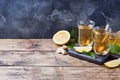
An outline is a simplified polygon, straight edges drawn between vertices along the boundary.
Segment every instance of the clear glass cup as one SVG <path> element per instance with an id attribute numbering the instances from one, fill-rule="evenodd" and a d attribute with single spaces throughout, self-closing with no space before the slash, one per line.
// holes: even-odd
<path id="1" fill-rule="evenodd" d="M 115 33 L 111 33 L 110 38 L 110 44 L 115 44 L 119 46 L 120 46 L 120 31 L 119 31 Z"/>
<path id="2" fill-rule="evenodd" d="M 95 22 L 90 20 L 86 21 L 80 21 L 78 24 L 78 44 L 81 46 L 91 46 L 93 43 L 93 28 L 95 24 Z"/>
<path id="3" fill-rule="evenodd" d="M 109 44 L 111 45 L 115 43 L 116 43 L 115 39 L 116 41 L 116 35 L 117 37 L 116 33 L 111 33 L 110 36 Z"/>
<path id="4" fill-rule="evenodd" d="M 116 43 L 114 43 L 120 46 L 120 32 L 119 30 L 116 34 Z"/>
<path id="5" fill-rule="evenodd" d="M 108 54 L 109 50 L 110 50 L 111 46 L 114 42 L 113 41 L 111 45 L 110 42 L 110 38 L 111 32 L 111 28 L 106 29 L 102 27 L 95 27 L 93 30 L 93 39 L 94 43 L 93 48 L 94 52 L 99 55 L 104 55 Z"/>

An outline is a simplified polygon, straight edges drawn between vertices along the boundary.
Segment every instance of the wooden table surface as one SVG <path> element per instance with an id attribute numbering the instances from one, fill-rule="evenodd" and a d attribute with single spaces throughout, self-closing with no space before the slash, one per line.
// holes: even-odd
<path id="1" fill-rule="evenodd" d="M 53 43 L 51 39 L 0 39 L 0 80 L 120 80 L 120 67 L 113 69 L 109 69 L 103 66 L 102 66 L 85 61 L 66 55 L 56 54 L 55 51 L 56 50 L 58 46 L 57 46 Z"/>

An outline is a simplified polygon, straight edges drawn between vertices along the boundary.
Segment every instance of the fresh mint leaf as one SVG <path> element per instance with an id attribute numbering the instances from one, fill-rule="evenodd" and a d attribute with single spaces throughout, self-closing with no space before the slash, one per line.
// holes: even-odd
<path id="1" fill-rule="evenodd" d="M 111 53 L 115 54 L 119 54 L 120 52 L 120 46 L 116 44 L 112 45 L 112 46 L 110 50 Z"/>
<path id="2" fill-rule="evenodd" d="M 70 37 L 74 39 L 76 35 L 76 31 L 74 27 L 73 27 L 70 34 L 72 36 Z"/>
<path id="3" fill-rule="evenodd" d="M 96 58 L 94 57 L 96 57 L 94 52 L 89 52 L 83 51 L 82 53 L 91 57 L 94 59 Z"/>
<path id="4" fill-rule="evenodd" d="M 91 57 L 94 59 L 95 59 L 95 53 L 94 52 L 90 52 Z"/>
<path id="5" fill-rule="evenodd" d="M 81 52 L 84 54 L 89 55 L 89 52 L 83 51 Z"/>
<path id="6" fill-rule="evenodd" d="M 70 43 L 66 46 L 68 46 L 68 48 L 72 48 L 76 45 L 74 43 Z"/>
<path id="7" fill-rule="evenodd" d="M 73 48 L 76 44 L 77 40 L 76 31 L 75 27 L 72 27 L 70 34 L 71 38 L 69 39 L 71 39 L 69 43 L 67 44 L 68 48 Z"/>

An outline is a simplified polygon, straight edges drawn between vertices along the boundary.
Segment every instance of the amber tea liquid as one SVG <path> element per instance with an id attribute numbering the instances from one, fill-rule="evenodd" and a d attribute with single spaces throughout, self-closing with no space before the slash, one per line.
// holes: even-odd
<path id="1" fill-rule="evenodd" d="M 109 43 L 112 44 L 116 44 L 120 46 L 120 37 L 119 37 L 114 33 L 113 32 L 110 36 L 110 38 Z"/>
<path id="2" fill-rule="evenodd" d="M 111 34 L 103 29 L 97 29 L 93 31 L 94 37 L 94 50 L 96 54 L 104 55 L 108 53 L 110 49 L 109 38 L 109 34 Z"/>
<path id="3" fill-rule="evenodd" d="M 92 32 L 93 26 L 79 25 L 78 26 L 78 31 L 79 33 L 78 42 L 80 46 L 88 46 L 92 44 L 93 43 L 92 40 Z"/>
<path id="4" fill-rule="evenodd" d="M 115 33 L 111 33 L 110 36 L 109 43 L 110 45 L 114 44 L 114 43 L 116 39 L 116 34 Z"/>
<path id="5" fill-rule="evenodd" d="M 118 38 L 116 42 L 116 44 L 120 46 L 120 38 Z"/>

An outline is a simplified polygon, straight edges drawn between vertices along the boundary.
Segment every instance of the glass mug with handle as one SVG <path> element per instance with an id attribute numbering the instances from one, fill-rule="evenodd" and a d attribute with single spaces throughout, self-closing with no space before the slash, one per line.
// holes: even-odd
<path id="1" fill-rule="evenodd" d="M 80 21 L 78 24 L 78 44 L 81 46 L 91 46 L 93 43 L 93 31 L 92 31 L 95 24 L 95 22 L 90 20 L 86 20 L 88 21 Z"/>
<path id="2" fill-rule="evenodd" d="M 111 32 L 111 28 L 107 27 L 109 28 L 105 28 L 98 26 L 100 27 L 95 27 L 93 30 L 93 43 L 94 41 L 93 49 L 96 54 L 100 55 L 104 55 L 108 54 L 108 53 L 110 49 L 112 44 L 113 45 L 116 41 L 116 40 L 111 44 L 109 43 L 110 39 Z"/>

